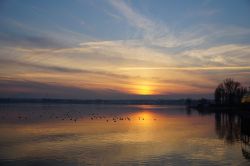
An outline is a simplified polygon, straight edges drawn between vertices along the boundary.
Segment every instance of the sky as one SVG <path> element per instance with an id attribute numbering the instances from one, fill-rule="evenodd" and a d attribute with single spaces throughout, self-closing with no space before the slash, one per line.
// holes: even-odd
<path id="1" fill-rule="evenodd" d="M 240 82 L 245 86 L 250 86 L 250 0 L 244 0 L 133 0 L 24 0 L 0 0 L 0 97 L 9 97 L 28 98 L 33 97 L 42 98 L 110 99 L 137 99 L 160 98 L 173 99 L 190 97 L 194 98 L 207 97 L 212 98 L 214 90 L 218 84 L 226 78 L 232 78 Z"/>

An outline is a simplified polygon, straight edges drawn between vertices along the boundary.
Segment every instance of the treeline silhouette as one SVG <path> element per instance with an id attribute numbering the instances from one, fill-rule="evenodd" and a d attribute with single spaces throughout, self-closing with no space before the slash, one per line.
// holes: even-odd
<path id="1" fill-rule="evenodd" d="M 213 111 L 211 112 L 218 111 L 230 111 L 249 110 L 250 108 L 250 86 L 248 90 L 247 87 L 242 86 L 241 83 L 230 78 L 228 78 L 218 85 L 214 92 L 214 98 L 213 100 L 202 98 L 198 100 L 186 99 L 185 105 L 186 103 L 187 108 L 193 108 L 198 110 L 207 111 Z"/>
<path id="2" fill-rule="evenodd" d="M 215 90 L 214 95 L 215 103 L 218 105 L 239 105 L 241 102 L 242 97 L 248 92 L 246 87 L 243 87 L 239 82 L 232 80 L 234 79 L 228 78 L 218 85 L 218 86 Z"/>

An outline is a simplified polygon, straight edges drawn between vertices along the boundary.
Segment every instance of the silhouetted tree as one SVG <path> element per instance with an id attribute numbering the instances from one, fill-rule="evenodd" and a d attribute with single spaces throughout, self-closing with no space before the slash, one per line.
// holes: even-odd
<path id="1" fill-rule="evenodd" d="M 243 87 L 239 82 L 232 80 L 234 79 L 229 78 L 227 79 L 226 79 L 220 84 L 218 86 L 215 91 L 214 95 L 216 104 L 227 104 L 229 105 L 238 104 L 241 102 L 241 98 L 243 97 L 246 92 L 247 94 L 247 88 Z"/>

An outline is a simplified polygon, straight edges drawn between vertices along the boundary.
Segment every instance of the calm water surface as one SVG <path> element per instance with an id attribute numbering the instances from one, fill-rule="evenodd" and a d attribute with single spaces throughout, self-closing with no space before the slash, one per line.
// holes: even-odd
<path id="1" fill-rule="evenodd" d="M 182 106 L 119 105 L 66 105 L 15 104 L 11 105 L 0 105 L 0 165 L 44 165 L 48 166 L 81 165 L 250 165 L 249 159 L 249 125 L 250 121 L 244 117 L 219 113 L 202 115 L 195 111 L 188 111 Z"/>

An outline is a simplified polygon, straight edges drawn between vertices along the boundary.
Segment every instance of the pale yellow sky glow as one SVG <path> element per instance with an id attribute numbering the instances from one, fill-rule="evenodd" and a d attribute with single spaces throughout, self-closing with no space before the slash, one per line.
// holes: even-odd
<path id="1" fill-rule="evenodd" d="M 231 73 L 237 72 L 238 73 L 235 77 L 245 81 L 244 73 L 250 70 L 250 66 L 237 66 L 233 63 L 228 66 L 224 63 L 223 65 L 215 66 L 210 59 L 202 59 L 202 63 L 196 65 L 194 60 L 188 56 L 183 58 L 181 54 L 170 55 L 148 48 L 118 44 L 114 42 L 92 42 L 78 47 L 63 49 L 40 49 L 6 48 L 1 51 L 6 51 L 6 54 L 10 54 L 9 49 L 11 49 L 12 55 L 3 59 L 8 63 L 2 64 L 5 68 L 1 71 L 2 79 L 21 80 L 30 81 L 38 83 L 51 84 L 61 86 L 100 91 L 112 90 L 120 93 L 142 95 L 163 95 L 188 93 L 199 94 L 211 92 L 216 85 L 221 79 L 221 77 L 231 76 Z M 180 63 L 178 56 L 182 57 L 182 61 L 185 59 L 185 63 Z M 24 91 L 21 87 L 19 91 Z M 205 65 L 210 63 L 212 65 Z"/>

